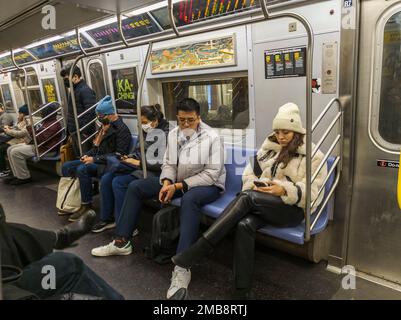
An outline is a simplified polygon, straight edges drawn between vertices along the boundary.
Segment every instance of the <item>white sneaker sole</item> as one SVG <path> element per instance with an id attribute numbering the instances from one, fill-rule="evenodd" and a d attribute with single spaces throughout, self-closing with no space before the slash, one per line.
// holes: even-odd
<path id="1" fill-rule="evenodd" d="M 97 254 L 92 251 L 92 253 L 91 251 L 92 256 L 99 257 L 118 256 L 124 256 L 132 254 L 133 251 L 131 249 L 131 251 L 114 253 L 112 254 Z"/>

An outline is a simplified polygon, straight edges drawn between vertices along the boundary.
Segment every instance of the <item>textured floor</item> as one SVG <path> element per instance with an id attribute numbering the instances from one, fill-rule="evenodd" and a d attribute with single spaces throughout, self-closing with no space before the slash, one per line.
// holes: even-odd
<path id="1" fill-rule="evenodd" d="M 254 283 L 252 293 L 253 299 L 401 299 L 401 293 L 358 278 L 356 282 L 356 290 L 341 290 L 341 276 L 327 271 L 325 263 L 313 264 L 301 259 L 283 253 L 258 246 L 256 255 Z M 90 256 L 90 250 L 94 247 L 106 244 L 111 240 L 112 230 L 99 234 L 88 234 L 80 240 L 77 246 L 66 250 L 78 255 L 94 270 L 105 279 L 128 299 L 165 299 L 165 294 L 170 282 L 172 264 L 161 266 L 147 259 L 143 253 L 143 248 L 149 243 L 151 214 L 144 211 L 140 228 L 140 235 L 134 239 L 134 254 L 128 256 L 97 258 Z M 6 211 L 8 222 L 24 223 L 34 227 L 50 230 L 58 228 L 68 223 L 67 218 L 57 216 L 55 207 L 56 197 L 57 177 L 34 170 L 34 183 L 17 187 L 6 186 L 0 180 L 0 200 Z M 205 264 L 192 268 L 192 280 L 189 289 L 191 299 L 230 299 L 232 283 L 231 263 L 232 259 L 232 243 L 229 238 L 219 246 L 211 258 Z M 95 209 L 99 209 L 98 198 L 96 196 Z"/>

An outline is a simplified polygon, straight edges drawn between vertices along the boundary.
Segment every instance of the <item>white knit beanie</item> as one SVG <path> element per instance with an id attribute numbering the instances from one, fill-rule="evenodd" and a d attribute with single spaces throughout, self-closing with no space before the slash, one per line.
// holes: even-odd
<path id="1" fill-rule="evenodd" d="M 303 127 L 299 109 L 297 105 L 293 103 L 287 103 L 279 108 L 279 110 L 276 116 L 273 121 L 273 130 L 288 130 L 304 134 L 307 132 Z"/>

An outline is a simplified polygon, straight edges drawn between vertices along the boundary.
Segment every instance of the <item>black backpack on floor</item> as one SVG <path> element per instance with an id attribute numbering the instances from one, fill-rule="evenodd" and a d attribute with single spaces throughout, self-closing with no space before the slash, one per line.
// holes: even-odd
<path id="1" fill-rule="evenodd" d="M 180 219 L 179 208 L 174 206 L 166 206 L 161 209 L 154 215 L 152 223 L 152 232 L 150 246 L 145 248 L 145 253 L 148 258 L 151 259 L 160 264 L 166 264 L 171 262 L 171 257 L 175 255 L 180 233 Z"/>

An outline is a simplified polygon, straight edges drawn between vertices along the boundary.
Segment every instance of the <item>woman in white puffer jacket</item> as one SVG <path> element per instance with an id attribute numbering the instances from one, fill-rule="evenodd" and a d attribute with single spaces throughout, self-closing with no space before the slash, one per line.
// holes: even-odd
<path id="1" fill-rule="evenodd" d="M 299 225 L 304 218 L 304 211 L 306 200 L 306 155 L 305 132 L 302 124 L 298 106 L 292 103 L 287 103 L 280 108 L 273 122 L 274 133 L 268 136 L 252 161 L 248 165 L 243 174 L 243 186 L 242 191 L 227 207 L 215 222 L 198 240 L 191 248 L 173 257 L 173 262 L 180 267 L 189 268 L 200 261 L 203 257 L 209 254 L 221 239 L 225 237 L 229 231 L 236 227 L 234 255 L 234 282 L 235 287 L 234 298 L 246 299 L 249 295 L 253 270 L 255 237 L 256 231 L 267 224 L 271 224 L 282 227 L 291 227 Z M 327 167 L 323 166 L 312 185 L 311 194 L 311 201 L 315 200 L 327 174 Z M 312 160 L 312 175 L 315 173 L 324 157 L 322 152 L 318 150 Z M 314 204 L 313 211 L 319 205 L 323 196 L 323 192 Z"/>

